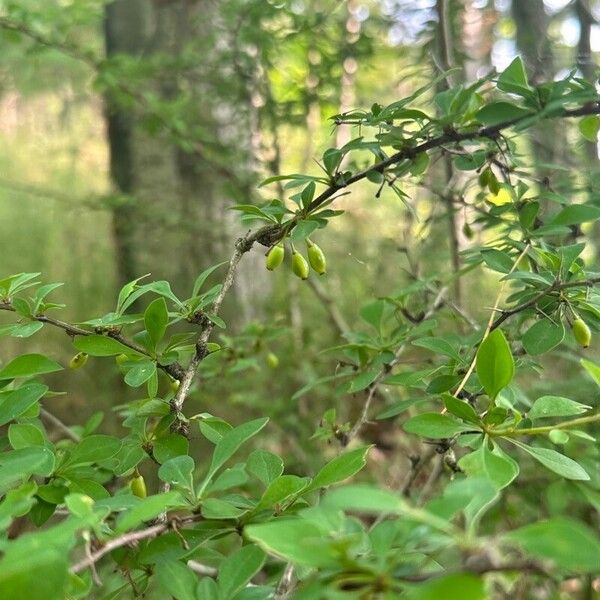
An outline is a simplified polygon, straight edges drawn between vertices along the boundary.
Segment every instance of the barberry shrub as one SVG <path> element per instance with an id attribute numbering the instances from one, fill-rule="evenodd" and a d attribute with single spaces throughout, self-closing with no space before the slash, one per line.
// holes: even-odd
<path id="1" fill-rule="evenodd" d="M 53 413 L 61 391 L 50 389 L 51 374 L 65 368 L 48 353 L 18 355 L 0 368 L 0 596 L 4 599 L 171 597 L 181 600 L 254 600 L 272 598 L 509 598 L 526 589 L 535 597 L 556 597 L 561 589 L 583 589 L 600 570 L 598 445 L 594 437 L 598 393 L 577 401 L 556 393 L 531 398 L 525 384 L 532 376 L 547 377 L 543 354 L 568 357 L 568 376 L 586 390 L 600 383 L 600 366 L 580 356 L 600 327 L 599 274 L 587 269 L 585 233 L 600 216 L 595 195 L 585 195 L 585 172 L 577 173 L 583 193 L 567 196 L 538 180 L 519 150 L 532 130 L 552 120 L 576 121 L 583 137 L 594 141 L 600 125 L 600 98 L 594 86 L 574 75 L 533 87 L 518 58 L 503 73 L 435 93 L 434 83 L 393 104 L 334 116 L 337 126 L 356 125 L 361 135 L 341 148 L 328 149 L 319 161 L 323 174 L 274 177 L 290 197 L 235 207 L 252 230 L 238 241 L 229 260 L 198 275 L 187 299 L 176 296 L 167 281 L 134 280 L 122 288 L 112 312 L 75 324 L 57 318 L 64 306 L 53 301 L 60 283 L 42 283 L 39 273 L 22 273 L 0 280 L 0 308 L 11 317 L 0 334 L 17 338 L 42 337 L 48 328 L 62 328 L 73 340 L 72 369 L 91 369 L 106 360 L 131 391 L 117 407 L 122 435 L 102 434 L 102 416 L 62 422 Z M 457 270 L 440 257 L 437 268 L 402 289 L 371 301 L 358 312 L 362 320 L 335 351 L 341 367 L 322 379 L 306 380 L 298 396 L 318 385 L 336 387 L 340 401 L 349 394 L 363 406 L 353 422 L 339 422 L 335 405 L 324 413 L 314 438 L 336 452 L 312 473 L 289 472 L 286 458 L 269 450 L 269 418 L 229 423 L 218 415 L 194 411 L 210 378 L 235 375 L 237 337 L 219 338 L 221 305 L 252 246 L 265 246 L 267 267 L 306 279 L 326 271 L 325 255 L 310 237 L 325 236 L 330 219 L 344 218 L 335 201 L 362 180 L 378 195 L 388 188 L 410 209 L 406 182 L 423 181 L 441 158 L 458 173 L 454 188 L 443 190 L 450 217 L 462 215 L 467 243 Z M 419 452 L 403 462 L 399 481 L 371 476 L 366 428 L 375 417 L 397 438 L 424 442 Z M 491 274 L 497 286 L 495 305 L 482 307 L 478 296 L 459 303 L 454 294 L 461 277 Z M 418 349 L 423 364 L 402 363 L 407 349 Z M 201 435 L 212 451 L 200 457 L 194 447 Z M 283 368 L 271 351 L 265 359 L 272 370 Z M 488 316 L 481 322 L 471 316 L 474 307 Z"/>

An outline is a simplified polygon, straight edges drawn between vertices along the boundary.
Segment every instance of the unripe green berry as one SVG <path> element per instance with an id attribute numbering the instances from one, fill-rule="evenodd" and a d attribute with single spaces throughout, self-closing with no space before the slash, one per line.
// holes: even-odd
<path id="1" fill-rule="evenodd" d="M 269 368 L 276 369 L 279 365 L 279 359 L 275 353 L 271 352 L 269 352 L 266 356 L 266 363 Z"/>
<path id="2" fill-rule="evenodd" d="M 326 274 L 326 261 L 324 253 L 318 245 L 308 239 L 306 240 L 307 248 L 307 253 L 309 262 L 314 271 L 321 275 Z"/>
<path id="3" fill-rule="evenodd" d="M 169 385 L 172 391 L 175 393 L 177 392 L 180 386 L 180 381 L 176 379 L 170 378 L 169 379 Z"/>
<path id="4" fill-rule="evenodd" d="M 130 482 L 130 487 L 132 494 L 140 498 L 147 498 L 147 490 L 145 481 L 143 476 L 139 474 L 133 478 Z"/>
<path id="5" fill-rule="evenodd" d="M 283 244 L 279 243 L 271 248 L 267 254 L 266 259 L 266 268 L 271 271 L 272 271 L 282 264 L 285 254 L 285 249 Z"/>
<path id="6" fill-rule="evenodd" d="M 309 265 L 304 256 L 298 252 L 294 250 L 292 257 L 292 270 L 295 275 L 303 280 L 307 279 L 309 275 Z"/>
<path id="7" fill-rule="evenodd" d="M 69 367 L 72 369 L 78 369 L 84 367 L 88 360 L 88 354 L 83 352 L 79 352 L 70 360 Z"/>
<path id="8" fill-rule="evenodd" d="M 583 319 L 578 318 L 574 320 L 572 325 L 572 329 L 574 337 L 578 344 L 584 348 L 590 347 L 591 339 L 592 335 L 590 329 Z"/>

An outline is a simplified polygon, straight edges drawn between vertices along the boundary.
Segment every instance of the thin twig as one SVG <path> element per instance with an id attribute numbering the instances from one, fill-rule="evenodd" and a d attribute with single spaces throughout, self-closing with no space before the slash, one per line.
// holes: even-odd
<path id="1" fill-rule="evenodd" d="M 88 336 L 97 334 L 96 331 L 85 329 L 76 325 L 45 315 L 34 315 L 29 317 L 29 319 L 54 326 L 63 330 L 72 337 L 81 336 Z M 151 354 L 142 347 L 115 331 L 107 331 L 106 336 L 115 340 L 137 353 L 141 354 L 150 358 L 154 358 Z M 157 367 L 164 371 L 175 379 L 180 379 L 183 375 L 183 369 L 179 363 L 175 363 L 168 365 L 162 365 L 157 362 Z M 15 308 L 10 301 L 2 301 L 0 304 L 0 310 L 12 312 L 16 312 Z"/>
<path id="2" fill-rule="evenodd" d="M 187 565 L 191 570 L 202 576 L 208 576 L 206 577 L 216 578 L 218 574 L 218 570 L 216 568 L 206 565 L 194 560 L 188 560 Z"/>
<path id="3" fill-rule="evenodd" d="M 190 388 L 198 366 L 208 353 L 207 343 L 215 324 L 209 320 L 204 326 L 197 340 L 195 352 L 188 366 L 183 373 L 177 393 L 172 402 L 173 409 L 178 414 L 180 413 Z M 220 291 L 213 303 L 211 307 L 211 314 L 217 316 L 226 294 L 233 283 L 238 265 L 245 253 L 249 251 L 258 239 L 261 230 L 253 234 L 249 233 L 244 237 L 237 240 L 235 251 L 230 260 L 227 272 Z"/>
<path id="4" fill-rule="evenodd" d="M 491 332 L 494 322 L 494 315 L 498 308 L 507 284 L 509 280 L 505 279 L 501 286 L 494 303 L 494 307 L 491 313 L 483 336 L 481 342 L 485 340 Z M 457 396 L 464 388 L 475 368 L 476 364 L 477 353 L 475 352 L 469 367 L 465 375 L 454 392 L 454 396 Z M 525 257 L 531 246 L 529 242 L 522 251 L 512 266 L 508 274 L 513 273 L 517 268 L 521 260 Z M 442 413 L 446 412 L 445 408 Z"/>
<path id="5" fill-rule="evenodd" d="M 293 588 L 294 572 L 294 568 L 292 563 L 288 563 L 285 568 L 282 576 L 278 584 L 273 597 L 276 600 L 286 600 L 291 592 Z"/>
<path id="6" fill-rule="evenodd" d="M 118 548 L 126 545 L 133 544 L 145 539 L 153 538 L 167 530 L 169 526 L 167 523 L 156 524 L 145 529 L 131 532 L 110 540 L 101 548 L 78 562 L 70 568 L 70 572 L 75 574 L 94 564 L 107 554 Z"/>
<path id="7" fill-rule="evenodd" d="M 75 442 L 81 441 L 81 437 L 77 434 L 73 432 L 70 428 L 57 417 L 51 413 L 42 406 L 40 409 L 40 414 L 42 418 L 64 433 L 68 437 Z"/>
<path id="8" fill-rule="evenodd" d="M 337 305 L 320 282 L 314 278 L 309 278 L 308 281 L 309 285 L 327 312 L 333 324 L 339 333 L 343 335 L 349 331 L 349 327 L 344 317 L 340 311 Z"/>

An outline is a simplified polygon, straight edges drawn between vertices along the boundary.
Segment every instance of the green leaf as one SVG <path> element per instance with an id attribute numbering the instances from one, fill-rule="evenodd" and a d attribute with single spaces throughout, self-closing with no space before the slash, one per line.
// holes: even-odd
<path id="1" fill-rule="evenodd" d="M 589 115 L 582 118 L 579 122 L 578 126 L 579 130 L 585 139 L 591 142 L 596 142 L 600 128 L 600 118 L 595 115 Z"/>
<path id="2" fill-rule="evenodd" d="M 314 478 L 307 490 L 308 491 L 331 485 L 342 481 L 352 476 L 364 467 L 368 451 L 373 446 L 368 446 L 356 449 L 341 455 L 335 458 L 323 467 Z"/>
<path id="3" fill-rule="evenodd" d="M 25 597 L 29 600 L 58 600 L 68 597 L 66 593 L 68 581 L 68 558 L 72 542 L 59 532 L 57 526 L 42 534 L 28 533 L 19 537 L 16 541 L 6 546 L 4 555 L 0 563 L 0 587 L 2 600 L 21 600 Z"/>
<path id="4" fill-rule="evenodd" d="M 575 461 L 551 449 L 542 448 L 529 446 L 514 439 L 505 438 L 526 452 L 547 468 L 557 474 L 567 479 L 574 480 L 589 480 L 590 478 L 586 471 Z"/>
<path id="5" fill-rule="evenodd" d="M 48 386 L 33 383 L 24 385 L 17 389 L 9 392 L 0 392 L 0 426 L 4 425 L 23 414 L 38 402 L 48 390 Z"/>
<path id="6" fill-rule="evenodd" d="M 314 181 L 310 181 L 301 192 L 302 206 L 305 208 L 309 206 L 314 196 L 316 188 L 316 185 Z"/>
<path id="7" fill-rule="evenodd" d="M 204 576 L 199 582 L 197 588 L 196 598 L 199 600 L 219 600 L 219 593 L 218 589 L 217 584 L 214 579 L 208 576 Z M 244 600 L 242 597 L 238 600 Z M 263 600 L 259 598 L 255 600 Z"/>
<path id="8" fill-rule="evenodd" d="M 522 340 L 523 345 L 528 354 L 535 356 L 540 355 L 551 350 L 563 341 L 565 334 L 564 324 L 560 321 L 557 323 L 549 319 L 544 318 L 538 321 L 524 333 Z"/>
<path id="9" fill-rule="evenodd" d="M 462 358 L 452 344 L 442 337 L 426 337 L 424 338 L 416 339 L 411 343 L 415 346 L 425 348 L 433 352 L 447 356 L 454 359 L 459 362 L 462 362 Z"/>
<path id="10" fill-rule="evenodd" d="M 210 520 L 235 519 L 239 518 L 248 512 L 249 510 L 240 508 L 231 502 L 217 498 L 208 497 L 202 501 L 202 508 L 201 512 L 203 517 Z"/>
<path id="11" fill-rule="evenodd" d="M 327 172 L 330 174 L 334 173 L 338 167 L 343 157 L 343 153 L 341 150 L 334 148 L 330 148 L 324 152 L 323 157 L 323 163 Z"/>
<path id="12" fill-rule="evenodd" d="M 590 528 L 575 520 L 563 517 L 553 519 L 532 524 L 511 532 L 504 536 L 506 540 L 518 543 L 530 555 L 553 561 L 558 568 L 579 573 L 600 573 L 600 539 Z"/>
<path id="13" fill-rule="evenodd" d="M 407 593 L 402 595 L 409 600 L 440 600 L 441 598 L 467 600 L 485 600 L 488 598 L 483 579 L 475 575 L 467 573 L 458 573 L 431 578 L 431 580 L 407 589 Z"/>
<path id="14" fill-rule="evenodd" d="M 6 380 L 25 377 L 30 377 L 62 370 L 64 368 L 57 363 L 40 354 L 26 354 L 18 357 L 8 363 L 4 368 L 0 370 L 0 380 Z"/>
<path id="15" fill-rule="evenodd" d="M 48 448 L 39 446 L 34 446 L 0 454 L 0 493 L 8 486 L 19 480 L 28 478 L 32 474 L 44 476 L 49 476 L 54 471 L 55 463 L 55 456 Z"/>
<path id="16" fill-rule="evenodd" d="M 245 464 L 241 463 L 233 466 L 232 468 L 226 469 L 217 477 L 209 487 L 207 491 L 211 494 L 230 489 L 234 487 L 239 487 L 245 484 L 248 480 L 248 476 L 245 469 Z"/>
<path id="17" fill-rule="evenodd" d="M 491 399 L 495 399 L 498 393 L 512 381 L 514 370 L 514 362 L 510 348 L 503 333 L 500 329 L 494 329 L 481 344 L 478 349 L 476 357 L 476 370 L 480 381 L 486 392 Z"/>
<path id="18" fill-rule="evenodd" d="M 386 303 L 382 300 L 377 300 L 361 307 L 359 313 L 362 319 L 373 327 L 377 332 L 381 332 L 382 323 L 386 307 Z"/>
<path id="19" fill-rule="evenodd" d="M 338 562 L 335 552 L 326 546 L 326 541 L 323 536 L 323 531 L 314 524 L 299 518 L 285 518 L 259 524 L 252 524 L 245 527 L 244 532 L 247 538 L 253 541 L 269 554 L 273 554 L 294 563 L 313 567 L 337 566 Z"/>
<path id="20" fill-rule="evenodd" d="M 246 467 L 248 472 L 258 478 L 264 485 L 268 485 L 283 473 L 284 465 L 283 460 L 278 456 L 266 450 L 257 449 L 250 454 L 246 462 Z"/>
<path id="21" fill-rule="evenodd" d="M 511 63 L 499 76 L 497 80 L 497 87 L 501 90 L 510 93 L 514 93 L 526 97 L 531 97 L 531 92 L 523 62 L 521 57 L 517 56 Z"/>
<path id="22" fill-rule="evenodd" d="M 149 521 L 168 509 L 172 507 L 183 505 L 183 500 L 179 492 L 175 491 L 171 491 L 166 493 L 149 496 L 138 501 L 133 507 L 129 509 L 120 516 L 117 522 L 116 533 L 123 533 L 136 527 L 145 521 Z"/>
<path id="23" fill-rule="evenodd" d="M 233 427 L 228 423 L 222 419 L 213 416 L 209 414 L 205 414 L 199 422 L 199 428 L 202 434 L 215 445 L 219 441 L 228 433 L 233 430 Z"/>
<path id="24" fill-rule="evenodd" d="M 33 446 L 44 446 L 46 442 L 44 434 L 40 428 L 33 424 L 29 423 L 21 423 L 17 424 L 11 424 L 8 431 L 8 437 L 11 445 L 14 449 L 18 449 Z"/>
<path id="25" fill-rule="evenodd" d="M 488 267 L 495 271 L 503 273 L 509 273 L 514 266 L 513 259 L 505 252 L 493 248 L 491 249 L 486 249 L 481 251 L 481 256 Z"/>
<path id="26" fill-rule="evenodd" d="M 482 150 L 478 150 L 472 153 L 459 156 L 454 159 L 454 167 L 459 170 L 468 171 L 479 169 L 486 162 L 486 152 Z"/>
<path id="27" fill-rule="evenodd" d="M 148 277 L 149 273 L 143 276 L 133 280 L 124 285 L 121 289 L 118 296 L 117 305 L 116 309 L 118 314 L 122 313 L 124 309 L 122 308 L 125 301 L 138 287 L 137 284 L 139 281 L 147 277 Z"/>
<path id="28" fill-rule="evenodd" d="M 269 418 L 261 418 L 243 424 L 224 434 L 223 436 L 216 444 L 210 468 L 199 494 L 203 490 L 217 470 L 239 449 L 242 444 L 255 435 L 267 424 Z"/>
<path id="29" fill-rule="evenodd" d="M 161 560 L 156 564 L 154 573 L 159 584 L 166 594 L 178 600 L 197 600 L 196 592 L 197 580 L 197 575 L 182 563 L 176 560 Z"/>
<path id="30" fill-rule="evenodd" d="M 523 87 L 527 87 L 529 86 L 525 69 L 522 59 L 519 55 L 511 62 L 509 66 L 505 68 L 503 72 L 499 75 L 498 80 L 499 84 L 509 83 L 518 85 Z M 499 85 L 499 89 L 504 89 Z"/>
<path id="31" fill-rule="evenodd" d="M 121 447 L 121 440 L 115 437 L 106 435 L 91 435 L 80 441 L 71 451 L 70 457 L 67 462 L 69 466 L 91 463 L 97 463 L 108 459 L 116 455 L 119 451 Z"/>
<path id="32" fill-rule="evenodd" d="M 154 349 L 157 345 L 164 336 L 169 319 L 167 306 L 164 297 L 159 297 L 149 304 L 144 313 L 144 324 Z"/>
<path id="33" fill-rule="evenodd" d="M 525 117 L 534 114 L 530 111 L 522 108 L 512 103 L 500 101 L 483 106 L 475 115 L 478 121 L 487 126 L 491 126 L 507 122 L 517 121 Z"/>
<path id="34" fill-rule="evenodd" d="M 527 414 L 527 417 L 532 420 L 543 418 L 571 416 L 583 414 L 591 408 L 591 406 L 585 405 L 563 397 L 547 395 L 539 398 L 535 401 L 532 407 Z"/>
<path id="35" fill-rule="evenodd" d="M 597 365 L 590 361 L 585 359 L 580 359 L 580 363 L 586 370 L 590 375 L 597 385 L 600 386 L 600 366 Z"/>
<path id="36" fill-rule="evenodd" d="M 386 513 L 402 515 L 426 524 L 441 531 L 447 532 L 452 530 L 452 525 L 445 519 L 440 518 L 428 511 L 410 507 L 403 498 L 394 492 L 368 485 L 362 485 L 355 484 L 342 486 L 329 490 L 322 499 L 321 503 L 323 507 L 341 510 L 363 513 Z"/>
<path id="37" fill-rule="evenodd" d="M 472 431 L 475 427 L 466 425 L 446 415 L 435 413 L 424 413 L 411 418 L 403 424 L 403 428 L 406 432 L 415 434 L 430 439 L 441 439 L 450 438 L 464 431 Z"/>
<path id="38" fill-rule="evenodd" d="M 425 401 L 427 399 L 421 398 L 410 398 L 396 403 L 390 406 L 377 415 L 376 418 L 377 420 L 381 420 L 393 417 L 403 412 L 415 404 Z"/>
<path id="39" fill-rule="evenodd" d="M 376 513 L 381 512 L 386 513 L 399 514 L 402 510 L 404 506 L 404 502 L 401 497 L 390 491 L 367 485 L 351 485 L 336 488 L 327 492 L 323 499 L 324 504 L 343 510 L 361 512 Z"/>
<path id="40" fill-rule="evenodd" d="M 293 475 L 282 475 L 272 481 L 261 498 L 255 510 L 259 510 L 272 507 L 295 497 L 307 487 L 310 481 L 310 478 L 304 478 Z"/>
<path id="41" fill-rule="evenodd" d="M 188 454 L 189 446 L 189 441 L 185 436 L 175 433 L 168 433 L 156 439 L 153 444 L 153 454 L 157 461 L 162 464 L 177 456 Z"/>
<path id="42" fill-rule="evenodd" d="M 300 241 L 305 239 L 311 235 L 315 230 L 319 228 L 319 223 L 315 220 L 303 220 L 298 223 L 294 228 L 291 233 L 290 238 L 295 241 Z"/>
<path id="43" fill-rule="evenodd" d="M 203 285 L 210 275 L 216 270 L 227 263 L 223 262 L 216 265 L 210 267 L 202 272 L 195 280 L 192 292 L 192 297 L 197 297 Z"/>
<path id="44" fill-rule="evenodd" d="M 358 375 L 354 377 L 349 380 L 349 384 L 348 393 L 355 393 L 363 390 L 370 386 L 380 374 L 380 369 L 371 369 Z"/>
<path id="45" fill-rule="evenodd" d="M 410 173 L 414 176 L 418 176 L 424 173 L 429 165 L 430 161 L 429 155 L 425 152 L 421 152 L 413 159 L 410 168 Z"/>
<path id="46" fill-rule="evenodd" d="M 138 387 L 150 379 L 156 372 L 157 368 L 154 362 L 144 359 L 128 370 L 124 378 L 126 384 L 132 387 Z"/>
<path id="47" fill-rule="evenodd" d="M 252 545 L 246 545 L 227 557 L 220 565 L 217 580 L 219 591 L 219 598 L 222 600 L 230 600 L 249 583 L 252 578 L 262 567 L 266 558 L 265 554 L 258 546 Z"/>
<path id="48" fill-rule="evenodd" d="M 459 462 L 459 466 L 471 477 L 482 477 L 488 479 L 497 489 L 501 489 L 509 485 L 517 476 L 519 472 L 519 466 L 514 460 L 507 455 L 497 446 L 491 452 L 485 439 L 479 449 L 462 457 Z"/>
<path id="49" fill-rule="evenodd" d="M 159 468 L 158 473 L 159 478 L 163 481 L 189 490 L 193 490 L 193 481 L 192 476 L 195 469 L 195 465 L 194 461 L 190 456 L 182 455 L 171 459 L 166 462 Z"/>
<path id="50" fill-rule="evenodd" d="M 600 219 L 600 207 L 590 204 L 572 204 L 564 208 L 550 221 L 549 225 L 574 225 L 597 220 Z"/>
<path id="51" fill-rule="evenodd" d="M 31 336 L 38 331 L 43 328 L 43 323 L 39 321 L 33 321 L 28 323 L 14 325 L 10 333 L 11 337 L 22 338 L 26 338 Z"/>
<path id="52" fill-rule="evenodd" d="M 78 336 L 74 341 L 75 348 L 92 356 L 113 356 L 121 354 L 131 354 L 135 352 L 115 339 L 101 335 Z"/>
<path id="53" fill-rule="evenodd" d="M 444 403 L 448 411 L 454 415 L 465 421 L 476 424 L 480 424 L 480 418 L 470 404 L 447 393 L 443 393 L 442 396 Z"/>

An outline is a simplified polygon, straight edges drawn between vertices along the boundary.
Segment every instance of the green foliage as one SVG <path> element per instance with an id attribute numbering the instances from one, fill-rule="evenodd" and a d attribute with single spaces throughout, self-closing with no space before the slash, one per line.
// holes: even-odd
<path id="1" fill-rule="evenodd" d="M 587 431 L 600 417 L 589 405 L 567 397 L 544 394 L 531 403 L 523 382 L 542 366 L 532 359 L 553 351 L 574 355 L 565 329 L 581 314 L 591 332 L 600 330 L 600 298 L 594 288 L 600 280 L 581 257 L 586 244 L 573 242 L 571 227 L 600 220 L 600 210 L 591 200 L 577 205 L 564 196 L 530 188 L 516 146 L 530 128 L 551 118 L 595 117 L 600 99 L 593 85 L 573 75 L 535 88 L 529 83 L 520 58 L 497 76 L 435 92 L 435 81 L 399 101 L 334 116 L 335 124 L 359 125 L 363 135 L 322 154 L 323 176 L 297 174 L 267 178 L 292 195 L 263 203 L 236 205 L 244 222 L 262 226 L 239 240 L 220 284 L 204 289 L 223 262 L 197 276 L 189 298 L 182 300 L 167 281 L 132 280 L 120 289 L 114 311 L 74 325 L 51 316 L 63 306 L 44 302 L 56 284 L 40 285 L 37 273 L 16 274 L 0 281 L 0 308 L 16 321 L 1 331 L 3 337 L 43 336 L 51 325 L 67 331 L 76 350 L 92 357 L 86 370 L 106 361 L 113 375 L 122 379 L 118 434 L 97 433 L 101 418 L 66 426 L 52 417 L 54 375 L 63 368 L 46 354 L 21 354 L 0 369 L 0 426 L 8 425 L 0 441 L 0 588 L 5 598 L 86 598 L 99 576 L 111 579 L 110 598 L 129 591 L 178 599 L 269 599 L 293 569 L 294 593 L 298 598 L 484 598 L 495 588 L 497 572 L 524 572 L 556 594 L 560 579 L 599 571 L 600 538 L 584 520 L 597 521 L 600 499 L 595 438 Z M 326 410 L 311 440 L 324 452 L 335 449 L 317 465 L 304 465 L 272 443 L 279 414 L 274 410 L 245 422 L 193 411 L 191 402 L 202 398 L 206 383 L 244 377 L 277 333 L 276 321 L 208 341 L 227 325 L 218 312 L 242 258 L 256 242 L 272 248 L 292 245 L 292 271 L 303 280 L 309 278 L 309 265 L 291 243 L 307 239 L 342 214 L 330 208 L 341 191 L 360 181 L 391 189 L 406 206 L 412 201 L 402 182 L 423 176 L 446 146 L 458 153 L 452 164 L 479 190 L 472 195 L 482 236 L 465 254 L 463 267 L 450 272 L 445 267 L 355 309 L 362 322 L 344 333 L 344 342 L 329 350 L 340 368 L 310 382 L 304 372 L 295 373 L 300 388 L 289 404 L 320 386 L 363 402 L 359 416 L 344 422 L 341 400 Z M 376 462 L 393 462 L 376 444 L 351 446 L 370 424 L 371 404 L 378 393 L 385 404 L 377 419 L 404 440 L 413 466 L 404 466 L 401 488 L 378 481 Z M 491 319 L 477 324 L 447 297 L 448 288 L 470 272 L 491 273 L 499 285 Z M 130 481 L 147 473 L 148 495 L 134 492 Z M 325 272 L 325 258 L 312 252 L 309 263 L 317 273 Z M 23 520 L 33 530 L 14 539 L 11 527 Z M 600 367 L 586 360 L 582 366 L 598 384 Z M 540 489 L 549 495 L 546 515 L 539 506 Z M 586 138 L 598 127 L 588 121 L 580 127 Z M 419 362 L 418 369 L 402 357 L 410 350 Z M 583 377 L 583 370 L 572 361 L 573 378 Z M 110 88 L 110 76 L 103 70 L 102 84 Z"/>

